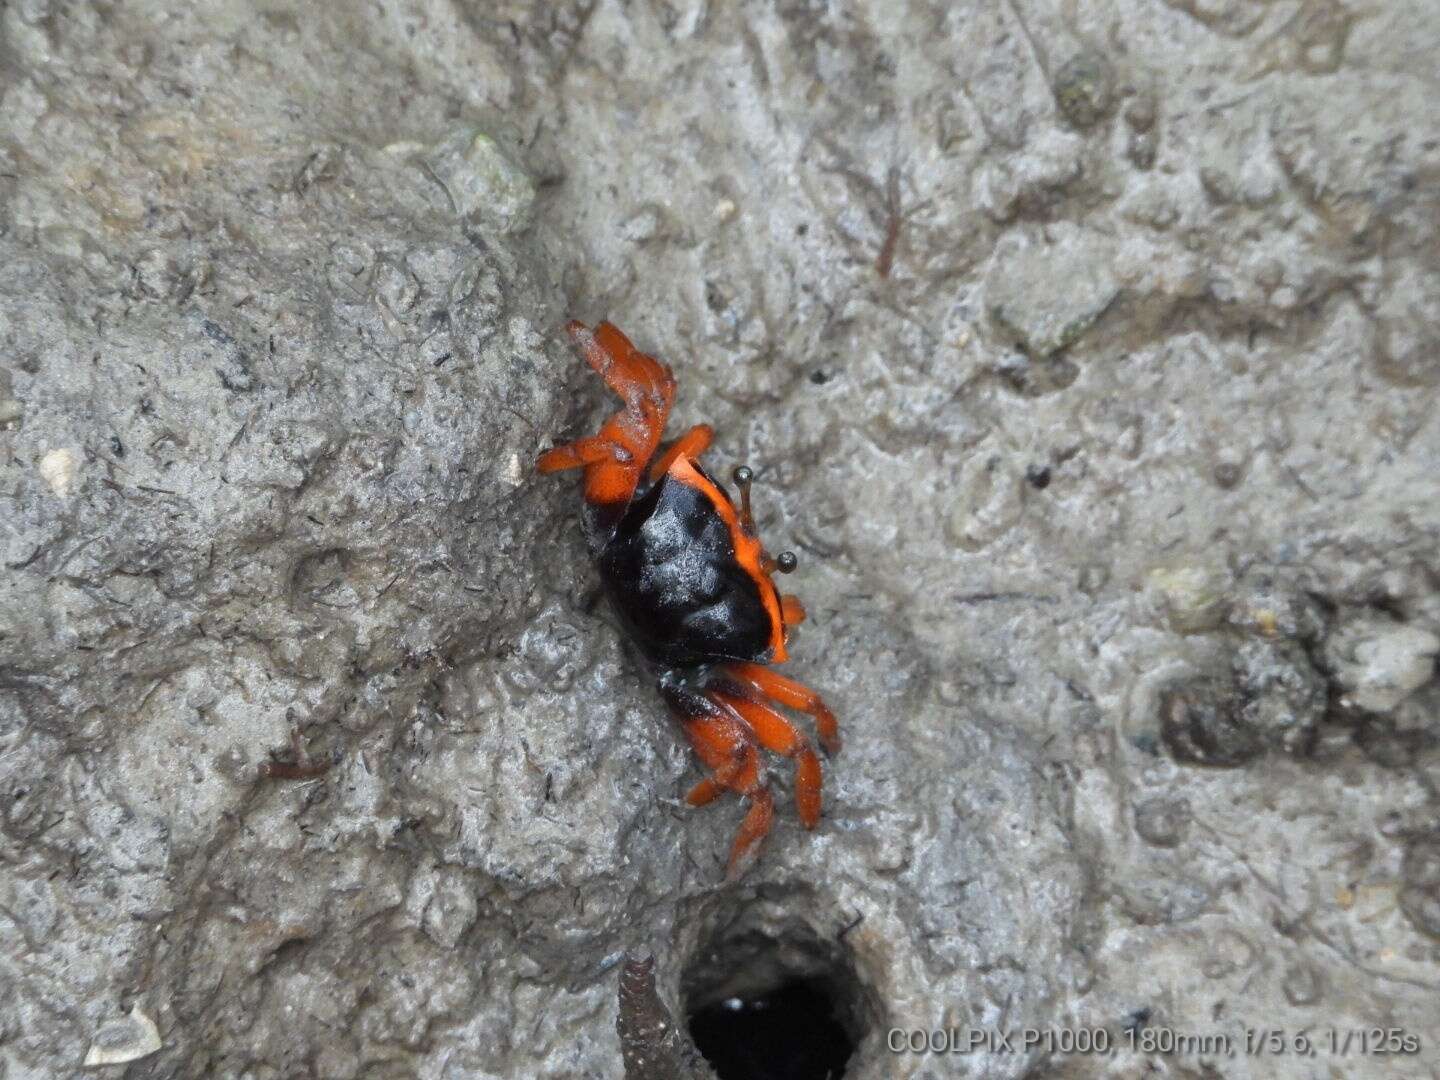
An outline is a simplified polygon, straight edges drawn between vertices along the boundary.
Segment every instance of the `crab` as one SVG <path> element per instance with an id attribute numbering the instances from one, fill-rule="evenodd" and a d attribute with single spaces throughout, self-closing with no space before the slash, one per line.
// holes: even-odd
<path id="1" fill-rule="evenodd" d="M 815 691 L 771 668 L 786 661 L 789 631 L 806 618 L 799 598 L 778 592 L 773 575 L 793 572 L 798 562 L 790 551 L 771 557 L 757 536 L 751 506 L 752 470 L 742 465 L 732 471 L 739 502 L 699 462 L 715 435 L 709 424 L 695 425 L 662 450 L 660 445 L 677 386 L 669 366 L 637 350 L 621 331 L 606 321 L 593 329 L 573 320 L 566 330 L 586 360 L 623 403 L 595 434 L 543 452 L 536 463 L 542 475 L 582 468 L 585 527 L 604 592 L 667 705 L 709 774 L 690 789 L 685 802 L 700 807 L 731 791 L 749 803 L 730 850 L 726 876 L 733 880 L 748 863 L 772 827 L 775 803 L 765 777 L 761 748 L 792 760 L 797 817 L 806 829 L 814 829 L 821 818 L 822 768 L 811 740 L 781 709 L 795 710 L 812 718 L 823 750 L 832 755 L 841 748 L 836 717 Z"/>

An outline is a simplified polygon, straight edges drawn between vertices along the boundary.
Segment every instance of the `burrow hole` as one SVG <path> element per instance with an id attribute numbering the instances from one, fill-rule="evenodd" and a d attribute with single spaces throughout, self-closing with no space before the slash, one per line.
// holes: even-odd
<path id="1" fill-rule="evenodd" d="M 837 919 L 835 927 L 822 931 L 794 911 L 813 910 L 814 896 L 789 896 L 790 903 L 758 903 L 740 910 L 702 945 L 683 972 L 681 988 L 691 1037 L 720 1080 L 841 1080 L 858 1044 L 880 1015 L 879 1003 L 861 981 Z"/>

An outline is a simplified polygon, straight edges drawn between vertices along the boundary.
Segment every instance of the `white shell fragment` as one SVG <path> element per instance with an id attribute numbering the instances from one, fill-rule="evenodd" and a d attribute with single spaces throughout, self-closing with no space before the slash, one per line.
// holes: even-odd
<path id="1" fill-rule="evenodd" d="M 513 487 L 520 487 L 524 482 L 524 473 L 518 453 L 512 452 L 507 461 L 503 473 L 504 480 Z"/>
<path id="2" fill-rule="evenodd" d="M 38 469 L 42 477 L 57 496 L 67 497 L 73 489 L 79 466 L 79 458 L 75 451 L 69 448 L 60 448 L 44 453 L 38 464 Z"/>
<path id="3" fill-rule="evenodd" d="M 105 1024 L 97 1032 L 83 1063 L 86 1068 L 125 1063 L 151 1055 L 161 1049 L 162 1044 L 156 1024 L 137 1007 L 133 1007 L 127 1016 Z"/>

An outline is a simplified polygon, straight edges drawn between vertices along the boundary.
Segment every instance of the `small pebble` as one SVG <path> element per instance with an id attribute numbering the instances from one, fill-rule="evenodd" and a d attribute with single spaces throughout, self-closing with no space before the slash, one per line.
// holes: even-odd
<path id="1" fill-rule="evenodd" d="M 1186 836 L 1191 818 L 1190 806 L 1185 799 L 1166 796 L 1155 796 L 1137 803 L 1134 809 L 1135 830 L 1146 842 L 1159 847 L 1174 847 Z"/>
<path id="2" fill-rule="evenodd" d="M 79 469 L 79 457 L 75 451 L 69 448 L 59 448 L 48 452 L 41 457 L 38 467 L 41 476 L 57 496 L 66 497 L 70 495 L 74 487 Z"/>
<path id="3" fill-rule="evenodd" d="M 1061 112 L 1071 124 L 1079 128 L 1089 128 L 1109 114 L 1113 100 L 1111 68 L 1105 57 L 1097 52 L 1087 50 L 1076 55 L 1063 65 L 1054 78 L 1054 93 Z"/>
<path id="4" fill-rule="evenodd" d="M 1374 713 L 1389 712 L 1436 675 L 1436 655 L 1440 652 L 1440 637 L 1420 627 L 1398 624 L 1391 625 L 1362 622 L 1352 624 L 1330 644 L 1338 679 L 1348 691 L 1341 701 L 1343 707 Z"/>
<path id="5" fill-rule="evenodd" d="M 1181 634 L 1190 634 L 1207 632 L 1216 628 L 1224 618 L 1227 607 L 1226 598 L 1218 574 L 1203 566 L 1194 563 L 1153 570 L 1149 576 L 1150 585 L 1158 591 L 1172 629 Z"/>
<path id="6" fill-rule="evenodd" d="M 1305 962 L 1297 962 L 1290 965 L 1284 973 L 1282 985 L 1283 992 L 1288 1002 L 1293 1006 L 1311 1005 L 1320 1000 L 1323 990 L 1321 978 L 1312 965 Z"/>

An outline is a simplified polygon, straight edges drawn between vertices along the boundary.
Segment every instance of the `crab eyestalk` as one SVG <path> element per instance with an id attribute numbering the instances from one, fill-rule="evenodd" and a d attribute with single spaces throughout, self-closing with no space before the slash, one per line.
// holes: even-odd
<path id="1" fill-rule="evenodd" d="M 765 568 L 767 572 L 778 572 L 784 574 L 788 574 L 794 571 L 798 565 L 798 559 L 794 552 L 786 550 L 774 558 L 766 557 L 765 562 Z"/>
<path id="2" fill-rule="evenodd" d="M 740 493 L 740 520 L 742 525 L 749 534 L 754 535 L 755 530 L 751 504 L 751 488 L 754 476 L 753 472 L 747 465 L 738 465 L 733 470 L 732 477 Z"/>
<path id="3" fill-rule="evenodd" d="M 732 478 L 739 491 L 740 497 L 739 515 L 742 526 L 748 534 L 755 535 L 755 526 L 752 513 L 751 490 L 754 478 L 753 470 L 745 465 L 737 465 L 732 472 Z M 785 551 L 773 558 L 766 554 L 762 560 L 762 568 L 766 574 L 777 572 L 787 574 L 794 571 L 798 564 L 798 559 L 792 551 Z"/>

